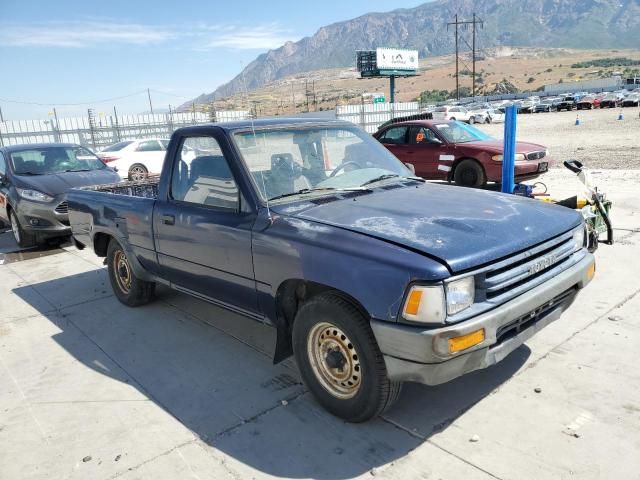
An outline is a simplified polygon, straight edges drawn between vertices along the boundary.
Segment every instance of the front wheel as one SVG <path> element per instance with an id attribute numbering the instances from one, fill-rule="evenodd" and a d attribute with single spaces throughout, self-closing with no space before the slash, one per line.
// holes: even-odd
<path id="1" fill-rule="evenodd" d="M 140 164 L 135 164 L 130 167 L 128 174 L 129 180 L 134 181 L 142 181 L 146 179 L 148 175 L 148 169 L 144 165 Z"/>
<path id="2" fill-rule="evenodd" d="M 482 166 L 476 161 L 472 159 L 464 159 L 456 167 L 454 173 L 454 180 L 456 185 L 468 187 L 478 187 L 483 186 L 486 182 L 486 178 Z"/>
<path id="3" fill-rule="evenodd" d="M 474 124 L 476 123 L 475 118 L 476 117 L 470 117 L 469 119 L 469 123 L 473 125 Z"/>
<path id="4" fill-rule="evenodd" d="M 349 422 L 364 422 L 388 409 L 399 397 L 402 384 L 388 379 L 385 363 L 367 319 L 352 303 L 335 293 L 326 293 L 317 296 L 306 302 L 297 313 L 293 328 L 292 338 L 295 357 L 304 382 L 319 403 L 331 413 Z"/>
<path id="5" fill-rule="evenodd" d="M 110 282 L 114 293 L 120 302 L 128 306 L 133 307 L 143 305 L 150 302 L 153 298 L 155 290 L 155 283 L 142 280 L 134 273 L 126 253 L 122 247 L 117 241 L 112 239 L 109 244 L 107 255 L 108 270 Z"/>
<path id="6" fill-rule="evenodd" d="M 19 247 L 24 248 L 29 248 L 35 246 L 37 243 L 37 237 L 33 234 L 24 230 L 20 224 L 16 213 L 10 210 L 9 214 L 9 218 L 13 235 L 15 240 Z"/>

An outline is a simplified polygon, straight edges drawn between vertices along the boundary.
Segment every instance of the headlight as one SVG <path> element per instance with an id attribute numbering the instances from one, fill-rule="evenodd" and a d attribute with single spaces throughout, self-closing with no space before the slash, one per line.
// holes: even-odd
<path id="1" fill-rule="evenodd" d="M 48 203 L 54 200 L 54 198 L 44 193 L 35 190 L 16 188 L 17 192 L 19 196 L 27 200 L 42 202 Z"/>
<path id="2" fill-rule="evenodd" d="M 574 247 L 574 251 L 580 250 L 580 249 L 584 247 L 585 235 L 585 231 L 584 226 L 581 226 L 581 227 L 575 230 L 573 234 Z"/>
<path id="3" fill-rule="evenodd" d="M 474 303 L 475 291 L 474 277 L 468 277 L 447 283 L 443 286 L 412 286 L 406 298 L 402 313 L 404 319 L 411 321 L 429 324 L 443 324 L 447 315 L 453 315 L 466 309 Z"/>
<path id="4" fill-rule="evenodd" d="M 446 291 L 447 311 L 449 315 L 453 315 L 468 308 L 474 303 L 475 293 L 475 283 L 473 275 L 465 278 L 451 282 L 446 284 Z"/>
<path id="5" fill-rule="evenodd" d="M 503 156 L 502 154 L 498 154 L 491 157 L 493 161 L 502 162 L 503 160 Z M 515 161 L 522 161 L 526 160 L 526 156 L 523 154 L 515 154 Z"/>

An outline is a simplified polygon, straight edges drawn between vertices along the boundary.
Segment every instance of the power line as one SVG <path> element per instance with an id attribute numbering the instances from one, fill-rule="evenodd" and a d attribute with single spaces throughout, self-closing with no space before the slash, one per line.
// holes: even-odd
<path id="1" fill-rule="evenodd" d="M 144 90 L 126 95 L 104 99 L 83 102 L 71 103 L 47 103 L 27 101 L 16 100 L 3 98 L 0 98 L 0 101 L 8 103 L 42 106 L 78 106 L 89 105 L 93 104 L 104 103 L 131 97 L 147 93 L 147 90 Z"/>
<path id="2" fill-rule="evenodd" d="M 459 26 L 465 27 L 470 24 L 472 27 L 472 33 L 473 37 L 472 44 L 472 59 L 473 69 L 472 73 L 473 79 L 472 95 L 475 96 L 475 91 L 476 77 L 475 73 L 476 55 L 476 50 L 475 46 L 476 40 L 476 25 L 480 25 L 483 26 L 483 21 L 478 19 L 474 12 L 472 21 L 458 21 L 458 15 L 456 14 L 454 18 L 454 22 L 447 23 L 447 30 L 451 24 L 455 26 L 455 45 L 456 67 L 456 98 L 459 100 L 459 44 Z M 469 46 L 467 41 L 463 37 L 463 41 Z"/>

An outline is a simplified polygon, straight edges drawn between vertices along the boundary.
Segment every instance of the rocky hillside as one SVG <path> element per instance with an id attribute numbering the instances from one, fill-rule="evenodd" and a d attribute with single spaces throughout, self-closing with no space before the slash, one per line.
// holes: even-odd
<path id="1" fill-rule="evenodd" d="M 348 66 L 355 64 L 355 51 L 361 49 L 373 49 L 379 46 L 386 46 L 419 49 L 421 58 L 453 52 L 454 48 L 454 35 L 446 26 L 457 12 L 460 19 L 470 20 L 474 12 L 485 23 L 478 33 L 478 47 L 485 48 L 504 45 L 513 46 L 535 46 L 585 48 L 638 48 L 640 44 L 640 2 L 636 0 L 486 0 L 479 2 L 472 0 L 436 0 L 411 9 L 400 9 L 384 13 L 373 13 L 320 28 L 314 35 L 267 52 L 259 56 L 244 69 L 244 76 L 247 89 L 252 90 L 289 75 L 301 72 Z M 243 90 L 242 74 L 235 78 L 212 93 L 198 97 L 195 102 L 204 103 L 233 95 Z M 470 44 L 470 30 L 466 34 Z"/>

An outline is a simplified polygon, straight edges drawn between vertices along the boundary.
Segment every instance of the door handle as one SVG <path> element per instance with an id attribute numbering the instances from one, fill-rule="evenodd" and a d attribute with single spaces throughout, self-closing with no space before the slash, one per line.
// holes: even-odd
<path id="1" fill-rule="evenodd" d="M 173 215 L 163 215 L 162 218 L 162 223 L 166 225 L 174 225 L 175 223 L 175 216 Z"/>

